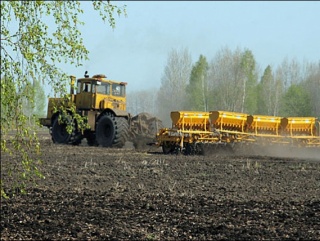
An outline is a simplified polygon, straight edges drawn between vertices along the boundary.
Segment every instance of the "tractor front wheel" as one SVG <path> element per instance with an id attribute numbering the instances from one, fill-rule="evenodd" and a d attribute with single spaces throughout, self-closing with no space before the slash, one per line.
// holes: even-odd
<path id="1" fill-rule="evenodd" d="M 67 130 L 67 123 L 59 123 L 59 119 L 57 116 L 53 122 L 52 129 L 52 139 L 54 143 L 61 144 L 67 144 L 71 138 L 71 133 L 68 133 Z"/>
<path id="2" fill-rule="evenodd" d="M 75 120 L 70 116 L 72 115 L 68 115 L 62 119 L 59 124 L 59 116 L 56 117 L 53 122 L 51 132 L 52 139 L 54 143 L 61 144 L 69 144 L 78 145 L 81 143 L 82 137 L 81 132 L 78 131 Z M 72 129 L 70 133 L 67 130 L 68 124 L 69 126 L 70 124 Z"/>

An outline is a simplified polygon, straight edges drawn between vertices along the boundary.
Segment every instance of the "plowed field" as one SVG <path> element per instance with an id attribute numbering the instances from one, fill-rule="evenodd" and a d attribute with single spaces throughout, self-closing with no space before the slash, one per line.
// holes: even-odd
<path id="1" fill-rule="evenodd" d="M 1 201 L 1 240 L 320 240 L 320 153 L 313 151 L 310 156 L 306 150 L 304 155 L 293 156 L 237 153 L 233 154 L 218 153 L 202 156 L 164 155 L 157 149 L 142 151 L 135 150 L 129 145 L 121 149 L 90 147 L 85 145 L 77 146 L 55 145 L 49 140 L 42 140 L 42 157 L 44 161 L 40 168 L 45 177 L 37 187 L 29 187 L 26 195 L 18 195 Z M 6 179 L 6 167 L 13 157 L 2 153 L 1 160 L 2 178 Z"/>

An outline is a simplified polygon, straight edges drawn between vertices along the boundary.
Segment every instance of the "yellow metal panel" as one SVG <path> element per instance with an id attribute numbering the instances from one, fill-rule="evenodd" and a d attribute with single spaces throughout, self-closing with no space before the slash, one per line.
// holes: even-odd
<path id="1" fill-rule="evenodd" d="M 85 112 L 81 115 L 86 116 L 87 116 L 88 122 L 89 125 L 92 131 L 96 130 L 95 129 L 96 117 L 98 114 L 98 112 L 96 111 L 82 111 Z"/>
<path id="2" fill-rule="evenodd" d="M 290 135 L 306 135 L 315 136 L 316 134 L 316 128 L 315 124 L 316 122 L 316 118 L 314 117 L 289 117 L 285 118 L 282 118 L 281 122 L 281 126 L 282 130 L 286 133 L 290 133 Z"/>
<path id="3" fill-rule="evenodd" d="M 209 112 L 189 111 L 173 111 L 172 113 L 171 111 L 172 126 L 179 129 L 184 130 L 201 130 L 205 131 L 209 130 L 209 124 L 210 126 L 209 119 Z"/>
<path id="4" fill-rule="evenodd" d="M 96 94 L 95 96 L 94 107 L 96 109 L 104 109 L 109 108 L 114 110 L 116 109 L 126 111 L 126 106 L 125 97 L 112 97 L 100 94 Z"/>
<path id="5" fill-rule="evenodd" d="M 247 114 L 235 112 L 219 111 L 211 111 L 210 114 L 210 118 L 209 116 L 212 125 L 217 129 L 222 130 L 237 131 L 242 132 L 245 130 L 247 118 Z"/>
<path id="6" fill-rule="evenodd" d="M 247 122 L 250 130 L 255 132 L 255 134 L 265 134 L 278 135 L 279 133 L 280 125 L 281 121 L 281 117 L 272 116 L 258 115 L 251 115 L 247 117 Z"/>
<path id="7" fill-rule="evenodd" d="M 55 106 L 57 108 L 59 108 L 61 106 L 70 107 L 72 103 L 73 102 L 66 100 L 68 99 L 62 98 L 49 98 L 48 101 L 48 107 L 47 114 L 47 118 L 50 119 L 54 113 Z M 72 94 L 72 99 L 74 99 L 74 97 Z"/>

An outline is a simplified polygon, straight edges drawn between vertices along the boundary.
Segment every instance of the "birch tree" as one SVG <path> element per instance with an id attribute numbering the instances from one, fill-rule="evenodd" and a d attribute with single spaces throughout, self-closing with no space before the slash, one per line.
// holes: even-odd
<path id="1" fill-rule="evenodd" d="M 244 83 L 249 75 L 246 78 L 245 74 L 249 74 L 250 67 L 249 58 L 247 63 L 245 63 L 245 59 L 246 59 L 240 49 L 238 48 L 234 51 L 232 51 L 228 48 L 224 48 L 217 52 L 214 58 L 211 62 L 209 68 L 209 72 L 208 77 L 210 84 L 212 88 L 210 92 L 211 105 L 210 109 L 218 109 L 230 111 L 234 111 L 239 112 L 244 109 L 247 87 Z M 240 66 L 242 62 L 243 66 Z"/>
<path id="2" fill-rule="evenodd" d="M 30 127 L 26 124 L 28 119 L 23 110 L 23 100 L 33 101 L 34 95 L 30 92 L 22 91 L 23 87 L 38 81 L 50 86 L 56 95 L 66 96 L 66 88 L 69 83 L 69 73 L 65 73 L 56 66 L 60 63 L 76 66 L 81 66 L 84 60 L 88 60 L 88 50 L 84 45 L 79 26 L 84 25 L 80 20 L 83 11 L 80 1 L 1 1 L 1 100 L 1 106 L 4 110 L 1 117 L 1 152 L 16 152 L 17 162 L 12 164 L 12 172 L 23 191 L 25 182 L 35 176 L 41 176 L 37 166 L 39 162 L 30 156 L 31 151 L 38 155 L 40 145 L 34 127 Z M 101 17 L 103 21 L 107 21 L 111 27 L 115 27 L 115 21 L 114 14 L 126 14 L 125 7 L 119 7 L 108 1 L 93 1 L 92 6 Z M 8 146 L 6 140 L 7 131 L 13 127 L 16 132 L 12 145 Z M 1 183 L 1 195 L 5 195 L 2 181 Z M 54 27 L 49 27 L 48 22 L 52 22 Z"/>
<path id="3" fill-rule="evenodd" d="M 190 75 L 192 63 L 191 60 L 191 56 L 188 49 L 181 50 L 177 50 L 173 49 L 168 55 L 167 61 L 161 81 L 161 85 L 157 94 L 157 104 L 158 114 L 159 118 L 163 121 L 164 125 L 169 126 L 171 125 L 170 112 L 176 110 L 181 110 L 185 107 L 186 95 L 186 88 Z"/>

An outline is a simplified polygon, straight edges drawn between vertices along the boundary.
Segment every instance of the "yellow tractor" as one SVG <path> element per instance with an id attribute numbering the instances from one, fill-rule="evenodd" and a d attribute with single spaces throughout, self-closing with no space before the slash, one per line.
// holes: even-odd
<path id="1" fill-rule="evenodd" d="M 84 78 L 77 79 L 73 76 L 70 76 L 71 80 L 70 99 L 60 98 L 49 98 L 48 107 L 47 118 L 40 118 L 40 124 L 49 128 L 53 142 L 59 144 L 72 144 L 76 145 L 81 143 L 82 139 L 86 138 L 89 145 L 108 147 L 123 147 L 128 138 L 133 139 L 137 134 L 144 135 L 155 136 L 156 130 L 152 133 L 141 133 L 142 128 L 138 127 L 134 130 L 131 129 L 137 125 L 132 123 L 132 120 L 138 119 L 141 124 L 140 118 L 131 118 L 130 114 L 126 112 L 126 83 L 108 80 L 105 75 L 100 74 L 89 77 L 86 72 Z M 75 105 L 77 114 L 87 119 L 88 128 L 81 132 L 76 120 L 72 115 L 71 104 Z M 66 106 L 67 114 L 58 110 L 61 105 Z M 76 92 L 74 87 L 75 83 L 77 85 Z M 68 131 L 70 125 L 72 129 Z"/>

